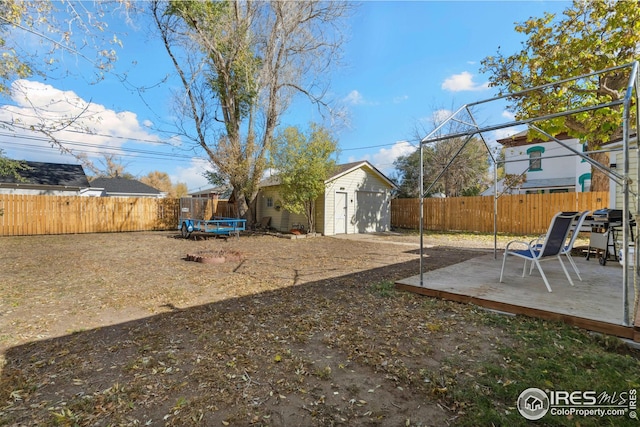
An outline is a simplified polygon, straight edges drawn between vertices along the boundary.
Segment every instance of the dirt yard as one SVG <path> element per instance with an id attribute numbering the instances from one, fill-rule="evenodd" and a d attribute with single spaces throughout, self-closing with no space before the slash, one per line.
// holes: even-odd
<path id="1" fill-rule="evenodd" d="M 447 391 L 446 373 L 455 369 L 451 359 L 489 362 L 499 358 L 494 347 L 505 338 L 501 330 L 475 321 L 479 315 L 475 308 L 394 291 L 393 280 L 418 274 L 418 236 L 386 236 L 364 241 L 324 237 L 294 240 L 258 235 L 231 239 L 185 240 L 170 232 L 1 238 L 0 343 L 2 374 L 0 381 L 0 425 L 136 426 L 141 425 L 219 426 L 236 425 L 305 426 L 349 425 L 420 426 L 453 424 L 464 410 Z M 435 269 L 485 253 L 467 248 L 491 248 L 494 243 L 465 236 L 436 240 L 426 237 L 426 269 Z M 225 263 L 200 263 L 186 260 L 188 254 L 209 257 L 227 255 Z"/>

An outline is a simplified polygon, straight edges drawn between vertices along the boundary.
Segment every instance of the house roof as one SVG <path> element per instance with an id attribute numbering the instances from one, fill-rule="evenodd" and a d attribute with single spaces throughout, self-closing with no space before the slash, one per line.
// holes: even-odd
<path id="1" fill-rule="evenodd" d="M 91 183 L 91 187 L 98 188 L 103 188 L 107 193 L 132 194 L 152 194 L 157 195 L 161 194 L 161 191 L 139 181 L 120 177 L 113 178 L 96 178 Z"/>
<path id="2" fill-rule="evenodd" d="M 500 144 L 506 147 L 513 147 L 526 145 L 537 144 L 545 142 L 550 142 L 550 140 L 545 140 L 538 138 L 532 140 L 528 140 L 528 130 L 525 130 L 508 137 L 496 140 Z M 562 140 L 573 139 L 565 133 L 564 133 L 555 136 L 558 140 Z"/>
<path id="3" fill-rule="evenodd" d="M 189 192 L 189 196 L 208 196 L 212 194 L 218 195 L 219 199 L 229 199 L 231 195 L 233 190 L 231 186 L 227 185 L 221 185 L 223 186 L 211 187 L 195 191 Z"/>
<path id="4" fill-rule="evenodd" d="M 336 165 L 334 171 L 330 177 L 325 180 L 325 183 L 330 182 L 352 171 L 361 167 L 368 167 L 373 173 L 377 175 L 390 186 L 395 189 L 397 186 L 381 172 L 370 163 L 367 161 L 360 161 L 358 162 L 354 162 Z M 280 181 L 277 175 L 274 175 L 266 178 L 260 182 L 260 187 L 267 187 L 280 185 Z"/>
<path id="5" fill-rule="evenodd" d="M 519 187 L 523 189 L 542 188 L 556 188 L 575 187 L 575 177 L 562 177 L 560 178 L 536 179 L 526 181 Z"/>
<path id="6" fill-rule="evenodd" d="M 19 174 L 25 181 L 18 181 L 14 176 L 0 176 L 0 183 L 25 185 L 52 186 L 88 188 L 90 184 L 81 165 L 24 161 L 23 163 L 27 165 L 28 169 L 19 171 Z"/>

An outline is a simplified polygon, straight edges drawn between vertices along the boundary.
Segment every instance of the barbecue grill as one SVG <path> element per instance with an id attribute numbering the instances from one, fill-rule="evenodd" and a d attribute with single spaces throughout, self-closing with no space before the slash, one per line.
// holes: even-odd
<path id="1" fill-rule="evenodd" d="M 611 209 L 605 208 L 599 210 L 593 211 L 592 216 L 594 222 L 601 223 L 608 225 L 613 222 L 622 222 L 622 210 L 618 209 Z"/>
<path id="2" fill-rule="evenodd" d="M 599 258 L 600 265 L 605 265 L 611 255 L 615 261 L 618 261 L 618 252 L 616 246 L 619 232 L 622 231 L 622 223 L 623 219 L 622 210 L 605 208 L 594 211 L 591 216 L 586 218 L 585 225 L 591 226 L 591 231 L 589 247 L 587 251 L 586 259 L 589 260 L 592 249 L 598 250 L 602 250 L 603 254 Z M 631 239 L 633 242 L 633 226 L 635 226 L 635 221 L 631 220 Z M 628 218 L 632 219 L 631 213 Z"/>

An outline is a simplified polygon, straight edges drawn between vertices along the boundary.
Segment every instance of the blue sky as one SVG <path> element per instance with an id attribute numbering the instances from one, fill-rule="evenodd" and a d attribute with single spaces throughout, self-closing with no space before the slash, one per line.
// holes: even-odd
<path id="1" fill-rule="evenodd" d="M 480 61 L 500 48 L 507 55 L 519 49 L 522 37 L 514 31 L 514 23 L 548 12 L 560 12 L 571 4 L 565 1 L 364 1 L 357 9 L 349 23 L 349 39 L 344 48 L 344 65 L 331 75 L 331 96 L 342 103 L 348 113 L 348 126 L 340 128 L 336 136 L 340 146 L 339 163 L 368 160 L 389 176 L 394 176 L 393 160 L 416 149 L 415 129 L 431 130 L 433 114 L 442 116 L 464 104 L 493 97 L 496 91 L 487 87 L 487 77 L 480 74 Z M 207 165 L 200 152 L 187 149 L 179 140 L 169 138 L 158 130 L 170 130 L 172 81 L 156 85 L 173 71 L 158 40 L 151 35 L 143 22 L 124 23 L 121 18 L 112 18 L 109 28 L 125 33 L 115 69 L 99 82 L 94 81 L 90 67 L 83 59 L 67 54 L 56 71 L 46 78 L 34 76 L 19 82 L 31 102 L 42 102 L 54 118 L 85 107 L 89 127 L 98 135 L 87 136 L 81 132 L 65 132 L 57 136 L 69 146 L 100 162 L 102 152 L 110 152 L 118 156 L 128 172 L 140 177 L 156 170 L 168 173 L 174 182 L 185 182 L 191 191 L 208 185 L 201 174 Z M 62 154 L 40 135 L 21 133 L 18 140 L 6 130 L 0 128 L 0 147 L 9 158 L 77 164 L 72 156 Z M 0 110 L 0 122 L 21 119 L 26 123 L 34 113 L 19 90 L 12 99 L 3 98 Z M 313 107 L 296 102 L 282 120 L 282 125 L 299 125 L 304 128 L 309 122 L 318 119 Z M 502 103 L 492 103 L 477 113 L 480 121 L 502 122 L 507 120 Z M 32 36 L 18 32 L 13 37 L 24 37 L 24 44 L 33 43 Z M 147 87 L 141 96 L 134 87 Z M 121 82 L 121 77 L 126 74 L 129 84 Z M 493 134 L 488 139 L 504 136 Z"/>

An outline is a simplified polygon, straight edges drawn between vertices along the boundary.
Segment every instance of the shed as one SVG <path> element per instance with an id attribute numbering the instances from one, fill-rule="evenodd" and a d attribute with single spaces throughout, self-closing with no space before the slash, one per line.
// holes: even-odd
<path id="1" fill-rule="evenodd" d="M 336 165 L 334 173 L 325 182 L 325 192 L 316 202 L 316 231 L 325 235 L 348 234 L 389 231 L 391 226 L 390 204 L 393 190 L 398 187 L 380 171 L 367 161 Z M 307 226 L 306 216 L 291 213 L 279 207 L 279 182 L 276 176 L 261 182 L 256 207 L 257 219 L 271 217 L 271 227 L 280 231 L 287 231 L 299 224 Z"/>

